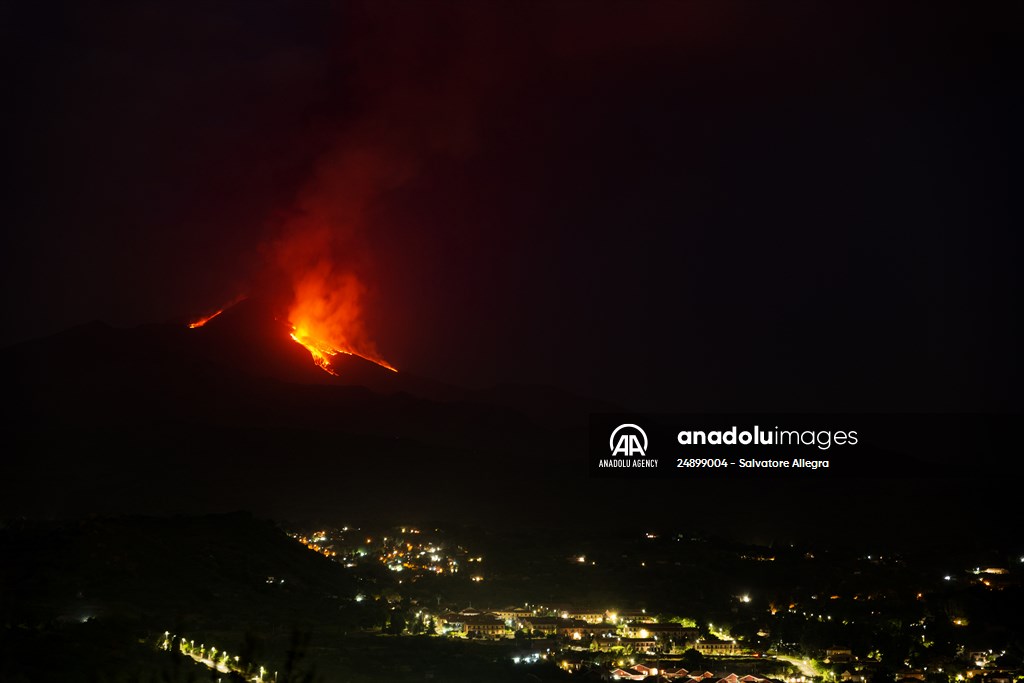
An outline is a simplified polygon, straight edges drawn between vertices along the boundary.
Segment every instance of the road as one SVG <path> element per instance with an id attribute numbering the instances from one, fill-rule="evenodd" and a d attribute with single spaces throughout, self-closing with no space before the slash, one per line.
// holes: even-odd
<path id="1" fill-rule="evenodd" d="M 810 663 L 810 660 L 806 659 L 799 659 L 794 657 L 782 655 L 776 655 L 776 659 L 788 662 L 798 668 L 803 676 L 808 677 L 813 677 L 818 675 Z"/>

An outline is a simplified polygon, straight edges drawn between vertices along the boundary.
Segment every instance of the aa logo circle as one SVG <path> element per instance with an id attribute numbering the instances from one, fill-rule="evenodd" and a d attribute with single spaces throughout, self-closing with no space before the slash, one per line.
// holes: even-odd
<path id="1" fill-rule="evenodd" d="M 629 457 L 638 456 L 645 456 L 648 445 L 648 437 L 642 428 L 634 424 L 622 424 L 612 431 L 609 441 L 609 447 L 613 456 L 620 455 Z"/>

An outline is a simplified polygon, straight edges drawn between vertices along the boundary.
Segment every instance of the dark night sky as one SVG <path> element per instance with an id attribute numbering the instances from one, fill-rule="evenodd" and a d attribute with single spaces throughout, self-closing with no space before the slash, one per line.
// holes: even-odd
<path id="1" fill-rule="evenodd" d="M 342 259 L 367 284 L 365 323 L 380 352 L 402 370 L 474 386 L 512 380 L 551 384 L 639 407 L 784 409 L 794 407 L 1019 409 L 1020 283 L 1016 193 L 1021 108 L 1019 6 L 906 4 L 622 3 L 156 3 L 5 3 L 0 18 L 7 55 L 3 115 L 8 178 L 4 203 L 2 345 L 22 341 L 96 318 L 127 326 L 201 313 L 267 281 L 267 256 L 302 202 L 355 202 L 363 218 L 341 239 Z"/>

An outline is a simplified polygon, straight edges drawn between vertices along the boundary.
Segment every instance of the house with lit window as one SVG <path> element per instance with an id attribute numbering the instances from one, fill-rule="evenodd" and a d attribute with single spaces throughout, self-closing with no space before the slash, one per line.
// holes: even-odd
<path id="1" fill-rule="evenodd" d="M 548 635 L 559 634 L 559 630 L 563 624 L 563 620 L 557 617 L 535 616 L 532 616 L 522 619 L 522 626 L 524 630 L 534 631 Z"/>
<path id="2" fill-rule="evenodd" d="M 570 618 L 577 619 L 593 624 L 598 624 L 604 622 L 606 614 L 606 612 L 602 610 L 597 610 L 577 609 L 568 611 L 568 615 Z"/>
<path id="3" fill-rule="evenodd" d="M 703 654 L 715 656 L 728 656 L 740 654 L 740 649 L 734 641 L 723 640 L 711 635 L 697 640 L 694 644 L 694 648 Z"/>
<path id="4" fill-rule="evenodd" d="M 826 649 L 825 657 L 825 661 L 829 663 L 842 663 L 850 661 L 853 658 L 852 651 L 849 647 L 839 646 L 834 646 Z"/>
<path id="5" fill-rule="evenodd" d="M 482 615 L 469 616 L 463 617 L 462 621 L 463 625 L 463 632 L 467 634 L 476 634 L 482 637 L 493 638 L 503 637 L 506 633 L 506 626 L 505 621 L 492 615 L 480 614 Z"/>
<path id="6" fill-rule="evenodd" d="M 629 622 L 622 630 L 627 637 L 637 637 L 644 638 L 657 636 L 659 640 L 671 641 L 677 644 L 695 641 L 699 633 L 698 629 L 691 627 L 686 627 L 674 622 Z"/>

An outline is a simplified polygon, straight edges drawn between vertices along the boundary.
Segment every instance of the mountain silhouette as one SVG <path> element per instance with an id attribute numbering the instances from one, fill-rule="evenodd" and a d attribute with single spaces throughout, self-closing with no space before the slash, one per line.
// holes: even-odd
<path id="1" fill-rule="evenodd" d="M 231 307 L 202 326 L 191 330 L 183 322 L 118 329 L 97 321 L 0 351 L 0 369 L 6 378 L 2 432 L 11 449 L 12 476 L 6 479 L 4 503 L 11 511 L 174 512 L 249 509 L 271 514 L 330 509 L 334 506 L 404 510 L 405 498 L 430 499 L 440 513 L 461 508 L 466 500 L 490 500 L 479 488 L 501 481 L 510 486 L 523 485 L 542 495 L 554 495 L 569 475 L 583 473 L 588 413 L 615 408 L 547 387 L 507 385 L 484 391 L 471 391 L 385 368 L 354 355 L 335 356 L 337 377 L 316 366 L 307 350 L 289 337 L 291 328 L 260 301 L 251 299 Z"/>

